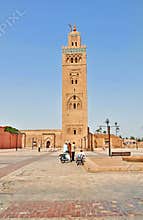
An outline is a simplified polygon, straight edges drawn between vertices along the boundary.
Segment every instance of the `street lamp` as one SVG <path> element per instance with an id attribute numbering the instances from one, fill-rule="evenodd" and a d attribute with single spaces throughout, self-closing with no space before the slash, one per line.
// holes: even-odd
<path id="1" fill-rule="evenodd" d="M 100 125 L 99 130 L 99 132 L 102 133 L 102 127 Z"/>
<path id="2" fill-rule="evenodd" d="M 109 155 L 110 156 L 112 156 L 111 149 L 111 141 L 110 138 L 111 140 L 110 135 L 110 131 L 111 127 L 116 127 L 116 135 L 119 130 L 119 126 L 116 121 L 114 126 L 111 126 L 108 117 L 105 122 L 107 125 L 108 126 L 101 125 L 98 130 L 99 131 L 101 131 L 101 129 L 107 127 L 108 141 Z"/>
<path id="3" fill-rule="evenodd" d="M 111 150 L 110 137 L 110 130 L 109 119 L 107 118 L 105 122 L 107 124 L 107 128 L 108 138 L 108 144 L 109 152 L 109 156 L 111 156 Z"/>
<path id="4" fill-rule="evenodd" d="M 109 123 L 109 119 L 107 118 L 105 122 L 107 125 L 108 127 Z"/>
<path id="5" fill-rule="evenodd" d="M 119 132 L 119 127 L 116 121 L 115 123 L 115 127 L 116 135 L 117 137 L 117 133 Z"/>

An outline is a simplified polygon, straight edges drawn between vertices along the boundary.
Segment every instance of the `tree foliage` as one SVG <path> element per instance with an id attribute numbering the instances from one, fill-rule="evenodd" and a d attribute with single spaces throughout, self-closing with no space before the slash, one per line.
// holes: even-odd
<path id="1" fill-rule="evenodd" d="M 4 130 L 6 132 L 8 132 L 12 134 L 19 134 L 21 132 L 19 130 L 10 126 L 6 126 Z"/>

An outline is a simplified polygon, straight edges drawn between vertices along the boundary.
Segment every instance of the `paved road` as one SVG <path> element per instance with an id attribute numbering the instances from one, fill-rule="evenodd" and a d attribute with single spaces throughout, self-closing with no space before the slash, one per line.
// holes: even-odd
<path id="1" fill-rule="evenodd" d="M 71 163 L 61 164 L 58 159 L 58 152 L 40 152 L 40 154 L 35 151 L 18 151 L 20 152 L 0 153 L 0 162 L 2 162 L 4 166 L 0 166 L 0 173 L 4 171 L 5 175 L 0 180 L 0 218 L 25 219 L 32 218 L 30 219 L 43 218 L 48 219 L 52 218 L 59 219 L 129 219 L 143 219 L 143 180 L 142 173 L 87 173 L 81 165 L 77 167 L 75 163 Z M 12 171 L 9 167 L 13 167 Z"/>

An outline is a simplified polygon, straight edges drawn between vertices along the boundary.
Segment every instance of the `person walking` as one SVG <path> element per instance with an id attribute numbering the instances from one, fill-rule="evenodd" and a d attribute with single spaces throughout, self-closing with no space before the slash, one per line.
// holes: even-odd
<path id="1" fill-rule="evenodd" d="M 75 151 L 76 147 L 75 146 L 75 142 L 73 142 L 71 148 L 71 162 L 75 160 L 74 157 L 75 159 Z"/>

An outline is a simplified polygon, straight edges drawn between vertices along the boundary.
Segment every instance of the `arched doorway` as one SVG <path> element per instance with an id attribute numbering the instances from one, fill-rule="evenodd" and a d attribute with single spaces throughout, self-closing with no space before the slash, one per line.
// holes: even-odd
<path id="1" fill-rule="evenodd" d="M 49 139 L 46 143 L 46 148 L 49 148 L 50 147 L 50 143 Z"/>
<path id="2" fill-rule="evenodd" d="M 55 133 L 44 133 L 42 134 L 43 136 L 43 143 L 45 147 L 46 148 L 50 148 L 55 147 L 55 142 L 56 136 L 55 138 Z"/>

